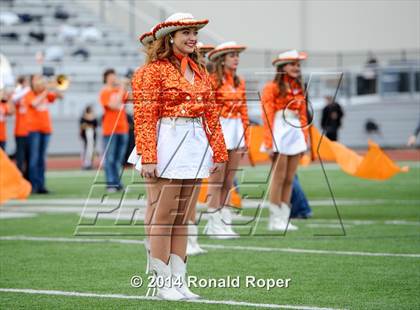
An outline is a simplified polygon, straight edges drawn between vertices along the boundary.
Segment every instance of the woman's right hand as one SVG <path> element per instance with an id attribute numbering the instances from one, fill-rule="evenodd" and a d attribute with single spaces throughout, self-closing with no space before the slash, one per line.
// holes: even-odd
<path id="1" fill-rule="evenodd" d="M 152 178 L 157 177 L 157 171 L 156 169 L 157 165 L 155 164 L 142 164 L 141 175 L 144 178 Z"/>

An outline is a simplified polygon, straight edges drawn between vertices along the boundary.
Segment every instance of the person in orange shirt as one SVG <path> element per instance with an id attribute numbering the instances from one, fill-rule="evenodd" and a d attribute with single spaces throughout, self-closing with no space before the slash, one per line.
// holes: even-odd
<path id="1" fill-rule="evenodd" d="M 298 227 L 289 222 L 291 193 L 293 181 L 301 155 L 307 150 L 309 138 L 308 128 L 309 124 L 307 116 L 307 104 L 301 76 L 300 61 L 306 58 L 306 54 L 293 50 L 280 54 L 272 63 L 277 68 L 274 80 L 267 83 L 262 91 L 262 116 L 264 128 L 264 143 L 261 150 L 268 151 L 273 159 L 269 189 L 269 200 L 268 205 L 270 214 L 268 230 L 297 230 Z"/>
<path id="2" fill-rule="evenodd" d="M 125 103 L 127 96 L 127 92 L 124 85 L 119 81 L 114 69 L 107 69 L 103 75 L 103 81 L 105 85 L 101 90 L 99 96 L 99 100 L 103 108 L 104 112 L 102 120 L 103 144 L 105 160 L 104 167 L 108 192 L 114 192 L 122 190 L 123 186 L 120 179 L 120 174 L 128 143 L 128 133 L 129 127 L 125 110 Z"/>
<path id="3" fill-rule="evenodd" d="M 141 159 L 141 174 L 146 180 L 154 207 L 149 238 L 151 255 L 150 260 L 153 273 L 165 283 L 162 287 L 157 288 L 157 297 L 167 300 L 194 299 L 200 297 L 190 291 L 186 282 L 186 268 L 187 222 L 191 211 L 195 208 L 198 198 L 200 181 L 222 168 L 228 157 L 210 79 L 198 55 L 196 47 L 198 30 L 207 24 L 209 20 L 196 20 L 190 13 L 175 13 L 152 30 L 155 40 L 147 51 L 147 64 L 140 79 L 134 77 L 132 83 L 134 102 L 137 107 L 134 118 Z M 178 279 L 174 284 L 170 279 Z"/>
<path id="4" fill-rule="evenodd" d="M 235 173 L 239 165 L 240 160 L 247 148 L 248 144 L 248 130 L 249 122 L 246 96 L 245 81 L 241 78 L 236 73 L 239 62 L 239 53 L 245 50 L 245 46 L 239 45 L 233 41 L 220 44 L 208 54 L 208 59 L 215 64 L 215 71 L 212 75 L 213 86 L 216 92 L 216 101 L 220 109 L 220 120 L 222 127 L 225 141 L 229 155 L 229 159 L 223 171 L 218 174 L 213 174 L 209 179 L 209 196 L 213 198 L 209 201 L 208 208 L 210 215 L 209 220 L 205 228 L 204 232 L 214 238 L 223 239 L 236 238 L 240 236 L 232 230 L 232 216 L 228 204 L 229 200 L 229 194 L 232 189 Z"/>
<path id="5" fill-rule="evenodd" d="M 50 193 L 45 186 L 45 176 L 47 149 L 52 131 L 52 126 L 48 106 L 54 102 L 58 98 L 62 97 L 61 93 L 56 90 L 50 90 L 46 81 L 43 76 L 35 74 L 30 77 L 30 84 L 31 90 L 26 94 L 22 100 L 27 110 L 26 123 L 27 123 L 29 151 L 30 155 L 29 160 L 28 176 L 32 186 L 32 193 L 46 194 Z"/>
<path id="6" fill-rule="evenodd" d="M 0 89 L 0 148 L 4 150 L 5 152 L 6 146 L 7 137 L 6 118 L 8 116 L 13 115 L 14 111 L 14 108 L 12 104 L 11 97 L 12 94 L 8 91 L 4 89 Z"/>
<path id="7" fill-rule="evenodd" d="M 24 76 L 20 76 L 17 80 L 17 85 L 12 96 L 12 100 L 15 105 L 16 110 L 15 127 L 14 131 L 16 147 L 16 164 L 18 168 L 22 173 L 28 180 L 28 170 L 29 156 L 28 139 L 27 116 L 27 107 L 23 103 L 23 98 L 30 90 L 29 82 L 28 78 Z"/>

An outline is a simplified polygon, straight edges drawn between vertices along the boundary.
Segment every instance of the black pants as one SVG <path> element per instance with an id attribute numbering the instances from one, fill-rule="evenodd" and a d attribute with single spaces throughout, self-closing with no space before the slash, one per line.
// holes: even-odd
<path id="1" fill-rule="evenodd" d="M 28 138 L 26 137 L 17 137 L 16 135 L 15 139 L 16 143 L 16 155 L 15 153 L 16 160 L 16 164 L 18 168 L 26 179 L 28 179 L 28 173 L 29 153 Z"/>

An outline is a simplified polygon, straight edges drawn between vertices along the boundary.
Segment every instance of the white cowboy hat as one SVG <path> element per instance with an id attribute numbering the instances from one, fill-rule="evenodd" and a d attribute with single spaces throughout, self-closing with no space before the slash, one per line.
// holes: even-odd
<path id="1" fill-rule="evenodd" d="M 199 41 L 196 45 L 199 52 L 203 54 L 206 54 L 211 51 L 215 48 L 214 46 L 209 44 L 205 44 Z"/>
<path id="2" fill-rule="evenodd" d="M 273 60 L 272 65 L 275 66 L 283 65 L 289 63 L 297 61 L 304 60 L 307 58 L 307 54 L 304 52 L 299 52 L 296 50 L 290 50 L 279 54 L 277 58 Z"/>
<path id="3" fill-rule="evenodd" d="M 246 46 L 240 45 L 239 45 L 234 41 L 229 41 L 216 46 L 216 48 L 211 51 L 208 55 L 209 60 L 213 61 L 217 58 L 228 53 L 232 52 L 236 52 L 240 53 L 246 49 Z"/>
<path id="4" fill-rule="evenodd" d="M 180 29 L 192 27 L 199 29 L 203 28 L 208 23 L 208 19 L 199 20 L 195 19 L 192 14 L 188 13 L 175 13 L 170 16 L 163 22 L 156 25 L 153 30 L 153 35 L 156 40 L 163 37 L 170 33 L 171 33 Z"/>
<path id="5" fill-rule="evenodd" d="M 141 35 L 140 34 L 139 40 L 142 45 L 145 46 L 153 42 L 154 40 L 153 31 L 155 27 L 155 26 L 151 28 L 149 32 L 146 32 Z"/>

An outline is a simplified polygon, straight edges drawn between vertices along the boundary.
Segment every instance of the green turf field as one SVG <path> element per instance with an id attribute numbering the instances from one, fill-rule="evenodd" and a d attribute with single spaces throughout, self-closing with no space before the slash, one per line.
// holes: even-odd
<path id="1" fill-rule="evenodd" d="M 248 207 L 236 222 L 238 231 L 244 235 L 239 239 L 220 241 L 201 236 L 200 242 L 208 254 L 189 258 L 189 273 L 202 279 L 240 276 L 240 288 L 196 288 L 191 290 L 200 294 L 204 300 L 197 303 L 183 302 L 163 302 L 144 298 L 146 287 L 134 288 L 129 284 L 133 274 L 144 277 L 145 258 L 141 222 L 131 226 L 127 220 L 98 219 L 95 225 L 87 225 L 90 236 L 74 235 L 79 223 L 90 223 L 93 219 L 81 219 L 75 207 L 81 208 L 86 197 L 99 198 L 103 197 L 102 175 L 95 181 L 95 172 L 49 172 L 47 183 L 52 195 L 31 197 L 27 203 L 14 203 L 1 207 L 1 214 L 17 213 L 34 217 L 0 218 L 0 309 L 32 309 L 101 309 L 236 309 L 265 308 L 316 309 L 321 308 L 344 309 L 420 309 L 420 191 L 420 163 L 411 163 L 410 171 L 385 182 L 361 180 L 345 175 L 334 165 L 327 165 L 326 170 L 339 212 L 335 208 L 320 166 L 316 165 L 299 169 L 300 180 L 313 207 L 314 217 L 309 220 L 294 220 L 300 231 L 271 235 L 266 229 L 268 213 L 264 209 L 258 222 L 252 220 L 259 210 Z M 265 189 L 268 167 L 261 166 L 254 168 L 246 168 L 239 173 L 242 194 L 250 198 L 262 197 Z M 260 279 L 291 279 L 289 287 L 272 289 L 245 287 L 245 276 L 254 276 Z M 134 185 L 124 199 L 137 199 L 143 192 L 143 185 L 136 175 L 127 169 L 124 175 L 124 185 Z M 118 201 L 120 194 L 113 194 L 107 198 Z M 97 235 L 105 232 L 107 236 Z"/>

